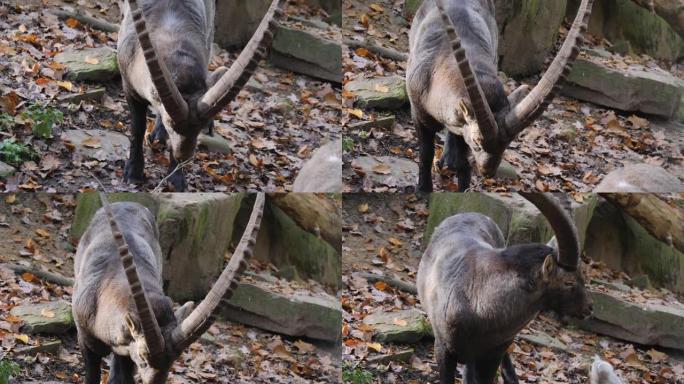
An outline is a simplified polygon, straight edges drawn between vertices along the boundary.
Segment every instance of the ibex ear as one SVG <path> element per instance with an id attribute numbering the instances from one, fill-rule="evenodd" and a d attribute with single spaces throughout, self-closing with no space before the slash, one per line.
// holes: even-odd
<path id="1" fill-rule="evenodd" d="M 557 265 L 553 254 L 549 254 L 545 259 L 542 266 L 542 279 L 543 283 L 548 283 L 551 279 L 555 272 Z"/>
<path id="2" fill-rule="evenodd" d="M 206 86 L 210 88 L 215 85 L 218 80 L 228 71 L 228 68 L 222 66 L 211 72 L 210 72 L 208 76 L 206 82 L 207 82 Z"/>
<path id="3" fill-rule="evenodd" d="M 188 302 L 187 302 L 182 306 L 177 309 L 174 313 L 175 318 L 178 323 L 182 322 L 192 311 L 194 308 L 194 302 L 190 301 Z"/>

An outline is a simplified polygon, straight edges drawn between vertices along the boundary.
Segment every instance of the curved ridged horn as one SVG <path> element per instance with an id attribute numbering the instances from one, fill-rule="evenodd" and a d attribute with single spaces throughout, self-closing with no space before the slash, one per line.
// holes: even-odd
<path id="1" fill-rule="evenodd" d="M 172 344 L 175 350 L 179 351 L 184 349 L 202 335 L 214 322 L 222 303 L 227 302 L 232 296 L 234 290 L 237 286 L 237 279 L 247 266 L 247 260 L 251 258 L 263 216 L 265 195 L 262 193 L 258 193 L 250 218 L 239 243 L 229 262 L 216 282 L 206 296 L 193 311 L 172 332 Z"/>
<path id="2" fill-rule="evenodd" d="M 549 223 L 555 234 L 558 247 L 558 264 L 567 270 L 573 271 L 577 269 L 579 265 L 580 253 L 579 237 L 574 222 L 566 210 L 564 210 L 559 201 L 550 193 L 522 193 L 521 191 L 520 195 L 537 207 Z"/>
<path id="3" fill-rule="evenodd" d="M 108 218 L 113 237 L 118 248 L 119 255 L 130 287 L 135 307 L 146 343 L 152 358 L 159 356 L 164 352 L 164 339 L 154 314 L 151 308 L 138 274 L 136 266 L 127 244 L 115 218 L 109 202 L 105 194 L 101 191 L 99 194 L 102 205 Z"/>
<path id="4" fill-rule="evenodd" d="M 243 88 L 256 69 L 259 63 L 266 55 L 267 48 L 270 44 L 276 24 L 276 16 L 280 16 L 282 12 L 279 8 L 281 0 L 273 0 L 270 6 L 257 29 L 239 56 L 229 69 L 202 97 L 198 102 L 198 110 L 201 117 L 208 118 L 213 117 L 238 95 L 239 91 Z"/>
<path id="5" fill-rule="evenodd" d="M 188 106 L 175 84 L 172 80 L 168 70 L 163 62 L 159 57 L 157 52 L 153 45 L 148 32 L 144 15 L 139 5 L 137 0 L 129 0 L 131 13 L 134 25 L 141 48 L 154 85 L 165 110 L 175 122 L 180 122 L 185 121 L 188 117 L 189 111 Z"/>
<path id="6" fill-rule="evenodd" d="M 453 52 L 468 95 L 479 130 L 481 135 L 483 148 L 487 151 L 495 151 L 498 147 L 498 134 L 499 129 L 493 114 L 468 60 L 465 50 L 462 46 L 461 41 L 451 20 L 444 8 L 443 0 L 437 0 L 437 6 L 448 37 L 451 43 L 451 47 Z"/>
<path id="7" fill-rule="evenodd" d="M 513 137 L 530 124 L 544 112 L 553 98 L 560 84 L 560 80 L 564 80 L 570 72 L 573 64 L 579 53 L 584 40 L 583 36 L 587 29 L 594 0 L 583 0 L 580 6 L 572 27 L 567 36 L 560 50 L 539 82 L 523 100 L 511 109 L 505 118 L 505 128 L 509 137 Z"/>

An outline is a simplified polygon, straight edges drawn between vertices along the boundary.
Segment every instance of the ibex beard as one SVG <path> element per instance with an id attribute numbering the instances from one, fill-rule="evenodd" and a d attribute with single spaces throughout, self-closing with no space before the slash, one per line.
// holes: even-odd
<path id="1" fill-rule="evenodd" d="M 440 168 L 445 166 L 457 173 L 460 192 L 469 189 L 472 172 L 469 158 L 471 154 L 480 173 L 489 178 L 495 175 L 507 147 L 516 136 L 542 114 L 553 98 L 559 84 L 567 75 L 578 54 L 594 0 L 583 0 L 572 28 L 553 62 L 534 89 L 523 85 L 507 96 L 502 82 L 498 76 L 498 31 L 493 0 L 424 0 L 413 21 L 409 36 L 410 51 L 406 75 L 407 87 L 413 119 L 419 141 L 420 159 L 418 189 L 422 192 L 432 192 L 432 169 L 435 152 L 434 143 L 436 134 L 445 127 L 448 131 L 444 153 L 437 164 Z"/>
<path id="2" fill-rule="evenodd" d="M 437 227 L 421 260 L 417 276 L 419 299 L 431 322 L 435 338 L 435 354 L 440 372 L 440 384 L 453 384 L 457 363 L 466 364 L 465 384 L 492 384 L 500 365 L 505 383 L 517 383 L 514 366 L 507 351 L 516 335 L 542 310 L 549 309 L 564 315 L 583 317 L 591 315 L 591 301 L 587 295 L 579 266 L 579 249 L 577 233 L 571 220 L 551 195 L 523 195 L 540 209 L 551 225 L 557 237 L 558 249 L 542 244 L 525 244 L 506 247 L 502 232 L 490 218 L 478 213 L 464 213 L 447 218 Z"/>
<path id="3" fill-rule="evenodd" d="M 118 49 L 118 61 L 123 80 L 123 87 L 131 113 L 132 129 L 130 156 L 124 171 L 125 182 L 138 183 L 144 181 L 144 162 L 143 145 L 146 129 L 146 112 L 149 104 L 157 111 L 157 123 L 149 139 L 169 144 L 169 159 L 170 185 L 177 191 L 183 191 L 188 187 L 182 171 L 175 168 L 193 156 L 198 136 L 203 129 L 211 131 L 214 116 L 234 99 L 255 70 L 260 60 L 265 57 L 267 48 L 271 40 L 276 18 L 281 12 L 279 8 L 280 0 L 273 0 L 261 23 L 239 57 L 228 70 L 223 66 L 212 72 L 208 71 L 213 34 L 215 10 L 212 1 L 194 0 L 190 1 L 168 0 L 131 0 L 124 3 L 124 18 L 119 32 Z"/>

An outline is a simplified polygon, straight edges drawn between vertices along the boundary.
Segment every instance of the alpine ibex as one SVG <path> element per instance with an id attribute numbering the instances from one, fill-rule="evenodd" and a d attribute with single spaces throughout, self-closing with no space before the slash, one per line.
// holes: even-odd
<path id="1" fill-rule="evenodd" d="M 75 258 L 75 283 L 72 309 L 77 328 L 79 344 L 86 368 L 85 383 L 100 384 L 100 361 L 112 351 L 114 355 L 108 383 L 133 383 L 136 368 L 144 384 L 164 383 L 174 362 L 188 346 L 202 335 L 213 323 L 222 303 L 230 298 L 237 284 L 237 278 L 247 266 L 246 261 L 251 257 L 263 214 L 264 195 L 258 194 L 249 222 L 231 259 L 216 282 L 201 303 L 193 311 L 193 302 L 188 302 L 173 313 L 171 300 L 163 294 L 161 276 L 161 250 L 158 240 L 159 234 L 152 213 L 138 203 L 108 203 L 105 195 L 101 194 L 103 206 L 95 215 L 79 243 Z"/>
<path id="2" fill-rule="evenodd" d="M 170 138 L 170 172 L 174 171 L 178 164 L 192 157 L 200 130 L 211 127 L 214 116 L 236 97 L 265 55 L 271 40 L 276 16 L 281 13 L 279 6 L 281 0 L 274 0 L 253 36 L 237 59 L 229 69 L 222 67 L 209 74 L 207 70 L 213 36 L 214 7 L 211 1 L 195 0 L 184 1 L 174 0 L 128 0 L 124 6 L 124 18 L 120 29 L 118 43 L 118 60 L 123 82 L 123 87 L 131 113 L 132 129 L 130 156 L 124 171 L 125 182 L 138 183 L 144 180 L 144 164 L 143 143 L 146 130 L 146 107 L 151 104 L 157 113 L 157 124 L 151 136 L 165 143 Z M 175 191 L 184 191 L 187 186 L 182 170 L 178 170 L 168 179 Z"/>
<path id="3" fill-rule="evenodd" d="M 463 213 L 447 218 L 437 227 L 421 260 L 417 276 L 417 285 L 420 301 L 431 322 L 435 338 L 434 347 L 442 384 L 454 384 L 457 362 L 466 364 L 465 384 L 492 384 L 500 364 L 505 384 L 518 383 L 514 368 L 507 350 L 517 333 L 524 327 L 543 309 L 551 309 L 561 314 L 585 317 L 591 313 L 591 302 L 585 291 L 584 283 L 579 266 L 579 243 L 576 229 L 571 219 L 552 195 L 540 194 L 522 194 L 525 198 L 538 207 L 551 225 L 557 240 L 557 252 L 552 246 L 541 244 L 529 244 L 505 246 L 502 232 L 490 218 L 478 213 Z"/>
<path id="4" fill-rule="evenodd" d="M 479 171 L 488 178 L 494 175 L 509 144 L 521 131 L 541 115 L 553 98 L 558 84 L 569 72 L 578 54 L 594 0 L 583 0 L 573 25 L 562 47 L 548 69 L 534 89 L 523 85 L 507 96 L 497 73 L 498 57 L 498 34 L 493 0 L 424 0 L 413 21 L 410 32 L 410 50 L 406 79 L 412 114 L 420 145 L 419 191 L 428 192 L 433 190 L 431 169 L 433 165 L 435 134 L 443 128 L 448 130 L 445 150 L 437 165 L 446 166 L 457 173 L 460 191 L 470 188 L 471 166 L 468 158 L 471 151 Z"/>

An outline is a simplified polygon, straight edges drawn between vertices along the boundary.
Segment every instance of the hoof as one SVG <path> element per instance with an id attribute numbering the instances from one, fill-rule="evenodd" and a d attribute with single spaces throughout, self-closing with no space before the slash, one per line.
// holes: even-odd
<path id="1" fill-rule="evenodd" d="M 129 160 L 126 164 L 124 171 L 124 182 L 130 184 L 140 184 L 144 183 L 145 179 L 144 174 L 144 168 L 142 165 L 138 165 L 133 162 Z"/>
<path id="2" fill-rule="evenodd" d="M 173 192 L 185 192 L 187 189 L 187 183 L 184 175 L 180 170 L 170 177 L 167 181 L 169 189 Z"/>

